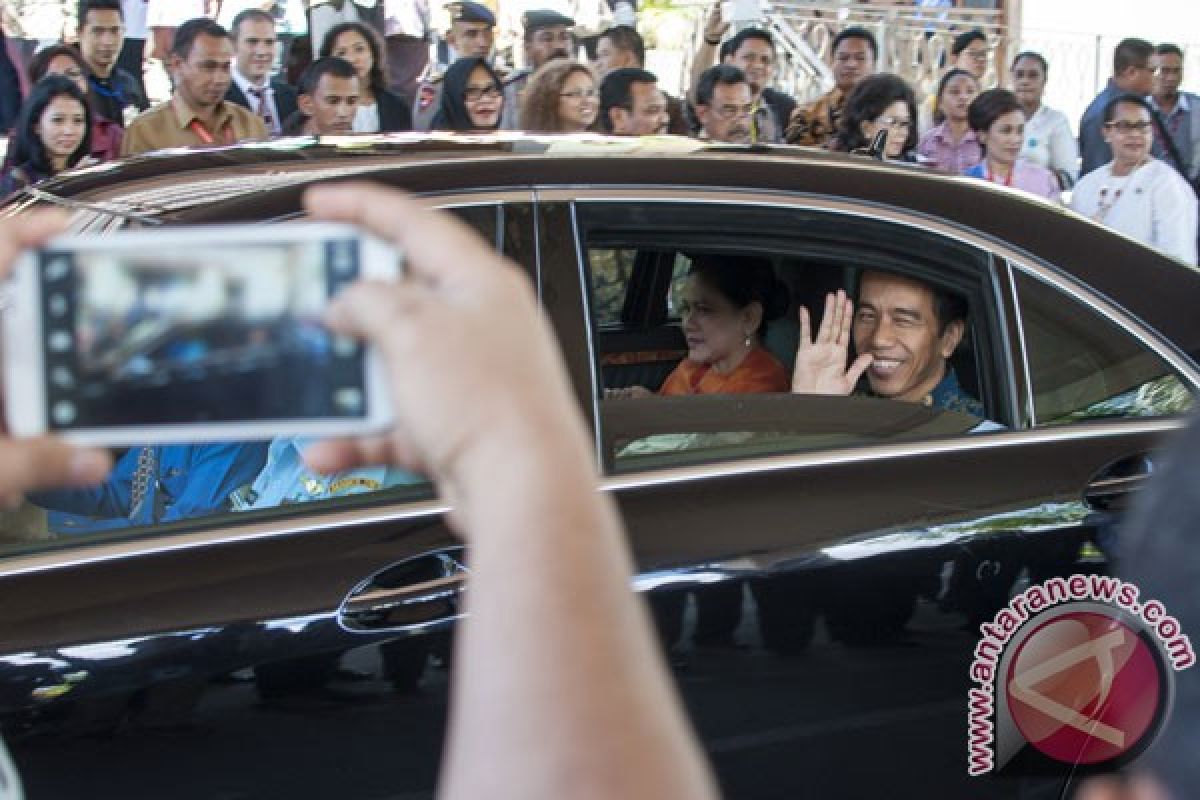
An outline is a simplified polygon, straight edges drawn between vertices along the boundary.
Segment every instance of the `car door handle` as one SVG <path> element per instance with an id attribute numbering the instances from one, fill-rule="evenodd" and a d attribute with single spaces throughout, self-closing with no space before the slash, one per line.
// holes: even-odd
<path id="1" fill-rule="evenodd" d="M 1149 456 L 1144 453 L 1117 461 L 1100 472 L 1087 485 L 1084 490 L 1084 500 L 1090 507 L 1100 510 L 1122 510 L 1133 493 L 1139 490 L 1153 474 L 1153 463 Z"/>
<path id="2" fill-rule="evenodd" d="M 465 564 L 465 548 L 457 547 L 419 555 L 391 565 L 358 584 L 343 601 L 338 613 L 339 623 L 350 631 L 375 632 L 387 630 L 415 632 L 427 632 L 448 626 L 461 616 L 461 598 L 469 571 Z"/>

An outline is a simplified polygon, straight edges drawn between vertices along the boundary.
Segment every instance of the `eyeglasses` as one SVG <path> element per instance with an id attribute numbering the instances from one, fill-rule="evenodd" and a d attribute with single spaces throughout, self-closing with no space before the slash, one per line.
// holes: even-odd
<path id="1" fill-rule="evenodd" d="M 466 102 L 477 102 L 485 97 L 491 99 L 499 98 L 502 94 L 500 88 L 494 85 L 484 87 L 467 87 L 464 92 L 464 98 Z"/>
<path id="2" fill-rule="evenodd" d="M 1151 71 L 1158 76 L 1181 76 L 1183 73 L 1183 67 L 1172 67 L 1160 66 L 1155 68 L 1151 68 Z"/>
<path id="3" fill-rule="evenodd" d="M 532 41 L 538 44 L 545 45 L 560 43 L 571 43 L 573 40 L 572 34 L 568 31 L 563 30 L 557 33 L 550 31 L 539 32 L 534 34 Z"/>
<path id="4" fill-rule="evenodd" d="M 587 99 L 595 99 L 598 95 L 597 89 L 578 89 L 565 92 L 560 92 L 560 97 L 567 98 L 574 100 Z"/>
<path id="5" fill-rule="evenodd" d="M 990 51 L 986 48 L 980 49 L 967 49 L 964 54 L 975 60 L 980 61 L 987 59 Z"/>
<path id="6" fill-rule="evenodd" d="M 83 77 L 85 73 L 81 69 L 73 67 L 58 73 L 72 80 L 77 80 Z"/>
<path id="7" fill-rule="evenodd" d="M 877 124 L 893 129 L 900 130 L 906 130 L 911 128 L 912 124 L 912 119 L 905 117 L 899 117 L 885 116 L 876 120 Z"/>
<path id="8" fill-rule="evenodd" d="M 1111 122 L 1105 124 L 1106 128 L 1114 130 L 1122 134 L 1128 134 L 1133 132 L 1146 133 L 1151 129 L 1152 123 L 1146 120 L 1135 122 L 1124 120 L 1119 121 Z"/>

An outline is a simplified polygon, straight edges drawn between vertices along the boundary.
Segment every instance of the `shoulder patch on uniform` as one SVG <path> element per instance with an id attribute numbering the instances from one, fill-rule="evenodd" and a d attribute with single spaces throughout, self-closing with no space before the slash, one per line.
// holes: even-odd
<path id="1" fill-rule="evenodd" d="M 383 487 L 381 481 L 369 478 L 361 477 L 348 477 L 335 481 L 330 488 L 330 493 L 336 495 L 343 492 L 356 489 L 370 491 L 374 491 Z"/>

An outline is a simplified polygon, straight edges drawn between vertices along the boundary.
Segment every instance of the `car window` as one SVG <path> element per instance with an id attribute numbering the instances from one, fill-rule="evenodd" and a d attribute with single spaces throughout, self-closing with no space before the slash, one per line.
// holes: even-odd
<path id="1" fill-rule="evenodd" d="M 433 498 L 432 485 L 420 474 L 384 466 L 365 467 L 324 476 L 307 468 L 302 454 L 312 441 L 302 437 L 279 437 L 271 441 L 207 443 L 136 447 L 113 453 L 116 467 L 106 483 L 96 489 L 35 492 L 17 511 L 0 514 L 0 554 L 73 546 L 162 533 L 181 533 L 254 521 L 277 520 L 286 525 L 289 517 L 375 505 L 422 502 Z M 129 369 L 139 374 L 152 371 L 153 365 L 183 357 L 198 370 L 210 366 L 216 370 L 231 359 L 200 359 L 197 353 L 219 354 L 247 340 L 240 332 L 222 329 L 199 329 L 138 343 L 135 358 L 129 359 Z M 456 206 L 449 210 L 489 241 L 532 271 L 531 233 L 522 231 L 532 214 L 527 204 L 485 204 Z"/>
<path id="2" fill-rule="evenodd" d="M 1005 424 L 1010 416 L 1001 399 L 1008 381 L 993 301 L 991 261 L 987 253 L 925 230 L 869 218 L 801 208 L 661 203 L 595 203 L 577 204 L 595 350 L 601 432 L 608 468 L 620 472 L 884 441 L 889 430 L 895 437 L 963 434 L 985 418 Z M 963 300 L 968 308 L 966 332 L 950 363 L 962 392 L 982 401 L 979 418 L 967 415 L 941 426 L 921 424 L 905 430 L 874 427 L 883 406 L 894 401 L 873 400 L 867 379 L 852 398 L 839 398 L 846 417 L 838 424 L 813 422 L 802 397 L 790 395 L 791 375 L 799 334 L 798 309 L 803 304 L 819 324 L 827 294 L 842 289 L 853 294 L 863 273 L 874 269 L 937 286 Z M 766 382 L 747 384 L 717 398 L 661 396 L 678 391 L 680 375 L 706 374 L 689 366 L 688 357 L 697 342 L 685 335 L 683 316 L 689 271 L 714 261 L 748 265 L 774 275 L 772 304 L 780 307 L 752 350 L 764 350 L 774 362 Z M 938 410 L 960 413 L 966 408 L 942 406 Z M 703 421 L 689 409 L 705 407 Z M 693 389 L 707 393 L 705 377 Z M 632 391 L 643 404 L 626 397 Z"/>
<path id="3" fill-rule="evenodd" d="M 1100 313 L 1063 292 L 1031 276 L 1017 272 L 1017 287 L 1036 418 L 1039 425 L 1058 425 L 1093 419 L 1161 416 L 1183 413 L 1192 407 L 1193 395 L 1171 366 L 1143 342 Z"/>

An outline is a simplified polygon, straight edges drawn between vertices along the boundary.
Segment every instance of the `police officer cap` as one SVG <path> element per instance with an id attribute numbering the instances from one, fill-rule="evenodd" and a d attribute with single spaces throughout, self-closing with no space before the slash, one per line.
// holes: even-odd
<path id="1" fill-rule="evenodd" d="M 536 31 L 545 28 L 557 26 L 574 27 L 575 23 L 573 19 L 553 10 L 532 10 L 525 13 L 523 17 L 523 25 L 526 37 Z"/>
<path id="2" fill-rule="evenodd" d="M 454 22 L 462 22 L 481 23 L 491 26 L 496 26 L 496 20 L 492 11 L 480 3 L 463 0 L 465 1 L 449 3 L 447 7 Z"/>

